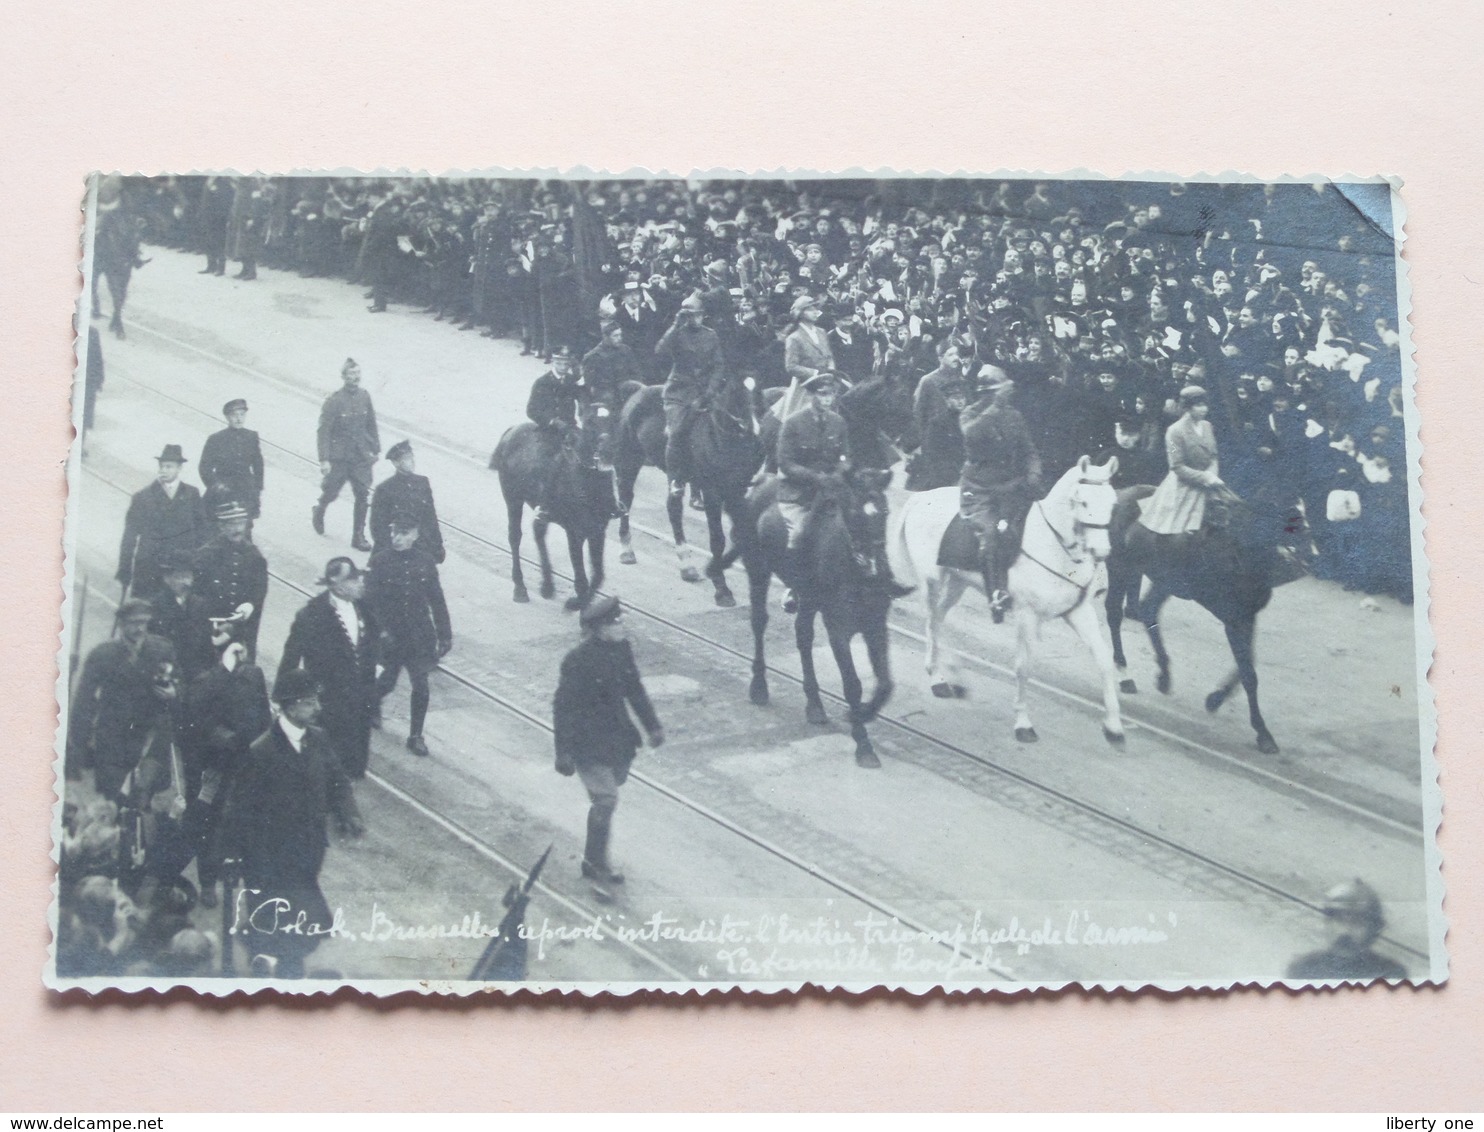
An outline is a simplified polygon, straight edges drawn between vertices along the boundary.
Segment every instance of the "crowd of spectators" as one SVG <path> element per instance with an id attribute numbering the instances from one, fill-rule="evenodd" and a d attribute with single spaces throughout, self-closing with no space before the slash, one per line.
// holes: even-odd
<path id="1" fill-rule="evenodd" d="M 208 191 L 230 190 L 228 254 L 303 274 L 342 277 L 368 286 L 373 310 L 405 302 L 467 330 L 520 340 L 525 353 L 547 358 L 561 345 L 581 353 L 597 341 L 600 321 L 617 321 L 653 380 L 662 380 L 652 349 L 684 298 L 699 293 L 722 340 L 730 374 L 764 388 L 787 383 L 782 346 L 798 296 L 822 299 L 837 369 L 852 383 L 877 378 L 913 388 L 951 346 L 969 364 L 1007 368 L 1048 470 L 1068 466 L 1079 454 L 1111 450 L 1120 431 L 1157 461 L 1183 385 L 1208 387 L 1225 481 L 1279 515 L 1302 512 L 1301 526 L 1317 551 L 1315 572 L 1351 587 L 1411 600 L 1411 571 L 1395 267 L 1388 187 L 1085 181 L 888 180 L 567 182 L 563 180 L 298 178 L 157 178 L 130 186 L 152 240 L 200 252 Z"/>

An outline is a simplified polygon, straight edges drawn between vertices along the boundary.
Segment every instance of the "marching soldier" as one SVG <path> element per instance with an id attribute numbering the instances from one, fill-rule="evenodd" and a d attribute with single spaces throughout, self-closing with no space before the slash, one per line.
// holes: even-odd
<path id="1" fill-rule="evenodd" d="M 264 481 L 264 465 L 258 433 L 244 426 L 248 405 L 243 398 L 228 401 L 222 408 L 228 427 L 209 436 L 203 447 L 200 460 L 200 474 L 208 507 L 213 514 L 217 505 L 230 500 L 241 503 L 246 509 L 251 520 L 260 516 L 260 499 Z"/>
<path id="2" fill-rule="evenodd" d="M 430 699 L 429 675 L 452 646 L 451 623 L 434 556 L 420 546 L 420 530 L 417 518 L 404 513 L 390 520 L 389 546 L 371 555 L 366 597 L 383 630 L 382 671 L 376 685 L 377 704 L 395 689 L 402 668 L 406 668 L 411 686 L 410 723 L 406 747 L 415 755 L 426 757 L 430 753 L 422 734 Z"/>
<path id="3" fill-rule="evenodd" d="M 132 497 L 126 516 L 116 576 L 126 594 L 153 594 L 161 585 L 160 561 L 168 555 L 190 555 L 208 538 L 201 494 L 196 488 L 179 480 L 185 460 L 179 444 L 166 444 L 157 460 L 159 470 L 155 481 Z"/>
<path id="4" fill-rule="evenodd" d="M 974 526 L 979 540 L 980 565 L 994 621 L 1002 621 L 1012 602 L 1005 586 L 1009 568 L 1017 553 L 1024 519 L 1041 486 L 1041 464 L 1023 417 L 1008 401 L 1014 386 L 1002 368 L 984 365 L 975 379 L 976 400 L 961 411 L 961 426 L 965 456 L 960 483 L 960 514 Z"/>
<path id="5" fill-rule="evenodd" d="M 585 849 L 581 869 L 601 898 L 611 899 L 614 887 L 625 880 L 611 865 L 608 848 L 619 789 L 625 781 L 641 740 L 628 712 L 630 708 L 641 721 L 651 748 L 664 744 L 664 731 L 647 696 L 622 624 L 620 603 L 615 596 L 603 596 L 591 602 L 581 615 L 582 642 L 564 657 L 553 706 L 556 769 L 562 774 L 579 776 L 590 798 Z"/>
<path id="6" fill-rule="evenodd" d="M 419 532 L 417 541 L 419 549 L 431 555 L 436 563 L 442 565 L 446 556 L 429 479 L 415 472 L 415 456 L 410 441 L 404 440 L 392 445 L 385 457 L 394 464 L 395 473 L 376 486 L 372 496 L 370 512 L 371 535 L 374 554 L 391 547 L 392 521 L 399 515 L 411 518 Z"/>
<path id="7" fill-rule="evenodd" d="M 366 539 L 365 528 L 374 463 L 380 448 L 375 411 L 369 393 L 360 387 L 361 371 L 354 359 L 347 358 L 341 372 L 343 387 L 330 395 L 323 405 L 318 426 L 317 445 L 323 479 L 321 497 L 312 510 L 312 524 L 316 533 L 323 535 L 326 508 L 338 498 L 347 481 L 351 484 L 354 500 L 353 535 L 352 546 L 359 551 L 371 551 L 372 545 Z"/>
<path id="8" fill-rule="evenodd" d="M 208 620 L 238 619 L 243 623 L 238 637 L 252 657 L 256 658 L 256 644 L 268 587 L 268 570 L 265 557 L 249 538 L 250 522 L 247 510 L 240 502 L 226 501 L 217 507 L 218 534 L 194 556 L 194 592 L 201 602 L 202 615 Z"/>

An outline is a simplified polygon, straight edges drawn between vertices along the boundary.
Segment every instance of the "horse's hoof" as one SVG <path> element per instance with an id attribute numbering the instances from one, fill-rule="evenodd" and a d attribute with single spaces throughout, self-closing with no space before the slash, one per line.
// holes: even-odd
<path id="1" fill-rule="evenodd" d="M 879 758 L 869 744 L 858 746 L 855 757 L 857 766 L 866 769 L 879 769 L 882 765 Z"/>
<path id="2" fill-rule="evenodd" d="M 750 686 L 749 696 L 752 703 L 757 706 L 764 706 L 768 705 L 770 701 L 770 697 L 767 685 L 760 682 L 755 682 Z"/>
<path id="3" fill-rule="evenodd" d="M 688 583 L 695 583 L 701 581 L 701 574 L 695 567 L 690 566 L 682 568 L 680 575 L 682 580 Z"/>
<path id="4" fill-rule="evenodd" d="M 1033 727 L 1017 727 L 1014 733 L 1016 738 L 1019 742 L 1028 744 L 1039 742 L 1039 736 Z"/>
<path id="5" fill-rule="evenodd" d="M 1166 673 L 1162 673 L 1158 675 L 1156 682 L 1157 690 L 1163 694 L 1169 694 L 1172 687 L 1172 678 Z"/>
<path id="6" fill-rule="evenodd" d="M 1258 735 L 1257 742 L 1257 746 L 1260 752 L 1266 754 L 1270 755 L 1279 753 L 1280 748 L 1269 732 L 1263 732 Z"/>
<path id="7" fill-rule="evenodd" d="M 636 553 L 629 549 L 624 549 L 619 556 L 619 560 L 622 564 L 631 565 L 638 563 Z"/>
<path id="8" fill-rule="evenodd" d="M 815 704 L 810 704 L 806 706 L 806 719 L 809 724 L 820 726 L 824 726 L 829 724 L 829 719 L 825 711 L 821 705 Z"/>
<path id="9" fill-rule="evenodd" d="M 1122 694 L 1137 694 L 1138 690 L 1135 679 L 1130 678 L 1120 680 L 1119 689 Z"/>
<path id="10" fill-rule="evenodd" d="M 1218 711 L 1225 701 L 1225 696 L 1217 692 L 1213 692 L 1206 697 L 1204 702 L 1205 710 L 1209 713 L 1214 713 Z"/>
<path id="11" fill-rule="evenodd" d="M 718 607 L 727 608 L 735 607 L 737 603 L 735 597 L 730 590 L 718 590 L 715 595 L 715 603 Z"/>
<path id="12" fill-rule="evenodd" d="M 956 699 L 963 699 L 968 697 L 968 689 L 963 684 L 953 683 L 949 685 L 951 696 Z"/>
<path id="13" fill-rule="evenodd" d="M 954 686 L 945 681 L 940 681 L 932 684 L 930 690 L 934 697 L 942 699 L 948 699 L 955 698 Z"/>
<path id="14" fill-rule="evenodd" d="M 1104 737 L 1109 744 L 1115 747 L 1121 748 L 1125 745 L 1126 739 L 1125 733 L 1121 731 L 1114 731 L 1104 726 L 1103 731 Z"/>
<path id="15" fill-rule="evenodd" d="M 555 595 L 555 588 L 554 583 L 543 583 L 539 590 L 541 598 L 551 600 Z"/>
<path id="16" fill-rule="evenodd" d="M 575 612 L 584 608 L 587 603 L 587 599 L 577 595 L 573 595 L 564 602 L 564 609 L 569 612 Z"/>
<path id="17" fill-rule="evenodd" d="M 527 589 L 523 586 L 519 586 L 514 589 L 513 600 L 517 603 L 529 603 L 530 599 Z"/>

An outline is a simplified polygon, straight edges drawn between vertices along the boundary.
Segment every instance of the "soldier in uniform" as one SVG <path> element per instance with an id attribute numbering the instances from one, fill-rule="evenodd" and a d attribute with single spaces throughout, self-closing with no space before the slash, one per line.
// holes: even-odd
<path id="1" fill-rule="evenodd" d="M 597 598 L 580 614 L 582 641 L 564 657 L 552 708 L 557 771 L 566 776 L 578 774 L 591 800 L 587 818 L 587 834 L 581 870 L 602 898 L 611 898 L 613 887 L 623 883 L 624 877 L 613 868 L 609 856 L 611 826 L 620 787 L 626 780 L 641 739 L 629 715 L 631 708 L 644 728 L 651 748 L 664 743 L 664 731 L 646 693 L 622 624 L 620 602 L 612 595 Z"/>
<path id="2" fill-rule="evenodd" d="M 148 631 L 153 611 L 148 601 L 130 598 L 120 604 L 117 620 L 119 635 L 95 647 L 86 658 L 72 699 L 67 738 L 66 774 L 73 779 L 90 767 L 94 772 L 94 787 L 103 797 L 120 803 L 123 782 L 140 758 L 160 708 L 153 680 L 164 664 L 174 665 L 175 651 L 169 641 Z"/>
<path id="3" fill-rule="evenodd" d="M 295 616 L 283 649 L 277 679 L 302 666 L 320 690 L 322 705 L 320 723 L 345 772 L 354 780 L 364 777 L 369 760 L 369 740 L 377 700 L 375 675 L 380 653 L 380 624 L 373 611 L 364 600 L 365 574 L 350 558 L 337 556 L 328 562 L 319 583 L 328 589 L 310 600 Z"/>
<path id="4" fill-rule="evenodd" d="M 1329 940 L 1325 948 L 1301 956 L 1292 963 L 1285 974 L 1287 978 L 1310 980 L 1352 979 L 1404 979 L 1408 974 L 1400 964 L 1372 950 L 1372 946 L 1386 925 L 1379 897 L 1369 885 L 1357 878 L 1337 885 L 1326 894 L 1322 907 Z"/>
<path id="5" fill-rule="evenodd" d="M 620 389 L 625 382 L 644 382 L 645 374 L 637 355 L 623 340 L 624 334 L 622 325 L 615 321 L 606 321 L 601 326 L 601 341 L 582 358 L 580 387 L 587 404 L 606 407 L 615 420 L 624 400 Z"/>
<path id="6" fill-rule="evenodd" d="M 346 482 L 350 482 L 354 498 L 353 547 L 361 551 L 372 550 L 365 531 L 374 463 L 380 451 L 376 415 L 369 393 L 360 387 L 361 371 L 355 360 L 348 358 L 342 368 L 343 386 L 326 399 L 320 415 L 317 437 L 318 454 L 323 478 L 321 496 L 312 511 L 312 524 L 316 533 L 323 535 L 326 509 L 340 494 Z"/>
<path id="7" fill-rule="evenodd" d="M 1001 622 L 1011 603 L 1005 584 L 1009 567 L 1018 552 L 1021 530 L 1031 502 L 1040 494 L 1042 470 L 1040 460 L 1023 417 L 1010 403 L 1013 386 L 1007 374 L 996 366 L 983 366 L 975 379 L 975 400 L 961 411 L 964 458 L 960 482 L 960 514 L 974 526 L 979 541 L 980 565 L 994 621 Z"/>
<path id="8" fill-rule="evenodd" d="M 194 555 L 194 594 L 200 599 L 202 614 L 206 620 L 234 618 L 242 622 L 238 638 L 243 643 L 251 657 L 256 658 L 256 644 L 268 587 L 268 570 L 265 557 L 249 537 L 250 521 L 246 508 L 235 500 L 219 504 L 217 511 L 218 534 Z"/>
<path id="9" fill-rule="evenodd" d="M 157 460 L 159 469 L 156 480 L 133 496 L 127 511 L 116 576 L 126 594 L 152 594 L 161 586 L 160 561 L 168 555 L 190 555 L 207 539 L 206 519 L 200 493 L 196 488 L 179 480 L 185 461 L 180 444 L 166 444 Z"/>
<path id="10" fill-rule="evenodd" d="M 666 436 L 665 466 L 672 494 L 681 494 L 689 473 L 684 460 L 686 433 L 699 406 L 716 402 L 724 393 L 725 367 L 719 336 L 704 324 L 704 305 L 698 296 L 692 295 L 683 301 L 672 325 L 660 339 L 654 351 L 660 363 L 668 361 L 671 367 L 663 389 Z"/>
<path id="11" fill-rule="evenodd" d="M 538 515 L 549 522 L 552 518 L 550 494 L 556 480 L 557 462 L 570 431 L 576 425 L 579 399 L 578 377 L 571 352 L 564 347 L 559 347 L 552 356 L 552 369 L 541 375 L 533 384 L 528 400 L 526 411 L 528 418 L 540 427 L 542 443 L 546 456 L 544 463 L 546 471 L 538 496 Z"/>
<path id="12" fill-rule="evenodd" d="M 412 518 L 419 532 L 418 547 L 432 556 L 436 564 L 442 564 L 446 556 L 429 479 L 415 472 L 415 456 L 410 441 L 402 440 L 387 450 L 386 457 L 395 466 L 394 474 L 377 485 L 372 495 L 370 514 L 371 535 L 374 554 L 391 546 L 392 522 L 398 515 Z"/>
<path id="13" fill-rule="evenodd" d="M 777 460 L 779 472 L 778 508 L 788 531 L 785 567 L 789 589 L 783 599 L 786 612 L 796 612 L 797 602 L 793 592 L 801 566 L 803 539 L 812 510 L 822 490 L 840 490 L 846 465 L 847 430 L 843 418 L 833 410 L 838 388 L 833 373 L 826 372 L 812 375 L 803 381 L 804 403 L 782 423 L 777 442 Z"/>
<path id="14" fill-rule="evenodd" d="M 930 490 L 956 483 L 963 463 L 963 443 L 959 416 L 967 401 L 966 363 L 956 346 L 944 350 L 939 366 L 921 379 L 914 396 L 914 420 L 921 447 L 911 464 L 907 489 L 914 491 Z"/>
<path id="15" fill-rule="evenodd" d="M 236 501 L 245 507 L 251 520 L 260 516 L 260 500 L 264 482 L 264 466 L 258 433 L 244 426 L 248 405 L 244 399 L 239 398 L 226 402 L 222 411 L 229 427 L 210 435 L 203 446 L 200 462 L 200 477 L 206 490 L 204 498 L 212 514 L 221 502 Z"/>
<path id="16" fill-rule="evenodd" d="M 390 542 L 386 548 L 373 553 L 369 565 L 367 601 L 376 614 L 384 635 L 381 655 L 382 671 L 375 688 L 378 705 L 396 686 L 401 670 L 406 667 L 411 685 L 410 722 L 406 748 L 415 755 L 426 757 L 430 753 L 422 734 L 430 699 L 429 675 L 452 646 L 452 629 L 434 557 L 420 546 L 420 528 L 416 516 L 403 513 L 390 520 Z"/>

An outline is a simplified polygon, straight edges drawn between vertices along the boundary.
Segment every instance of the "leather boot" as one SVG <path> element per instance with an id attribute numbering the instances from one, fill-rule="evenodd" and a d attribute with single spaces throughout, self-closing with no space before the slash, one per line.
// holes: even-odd
<path id="1" fill-rule="evenodd" d="M 325 535 L 325 528 L 324 524 L 326 509 L 325 503 L 318 503 L 312 508 L 311 517 L 312 525 L 315 532 L 320 535 Z"/>
<path id="2" fill-rule="evenodd" d="M 372 545 L 367 539 L 365 533 L 365 524 L 367 516 L 368 506 L 367 501 L 357 497 L 354 504 L 353 524 L 354 536 L 352 540 L 352 547 L 359 551 L 368 552 L 372 549 Z"/>
<path id="3" fill-rule="evenodd" d="M 612 869 L 608 857 L 608 844 L 611 832 L 612 809 L 592 805 L 589 810 L 587 821 L 587 839 L 581 868 L 583 876 L 600 884 L 617 885 L 624 883 L 624 877 Z"/>

